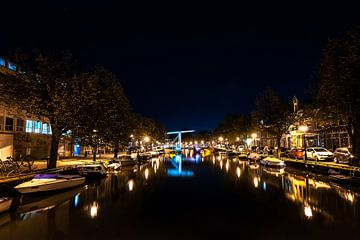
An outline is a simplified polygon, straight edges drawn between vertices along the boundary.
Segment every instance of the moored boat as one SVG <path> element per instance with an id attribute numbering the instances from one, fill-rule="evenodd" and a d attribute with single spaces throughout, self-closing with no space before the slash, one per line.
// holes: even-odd
<path id="1" fill-rule="evenodd" d="M 31 193 L 44 192 L 60 190 L 75 187 L 84 184 L 86 178 L 79 175 L 72 175 L 52 174 L 36 174 L 32 180 L 20 184 L 15 187 L 16 190 L 23 194 Z"/>
<path id="2" fill-rule="evenodd" d="M 274 167 L 282 168 L 286 167 L 285 164 L 285 162 L 279 159 L 271 157 L 267 157 L 265 158 L 260 160 L 260 162 L 263 166 L 267 167 L 276 168 Z"/>
<path id="3" fill-rule="evenodd" d="M 7 211 L 10 209 L 11 205 L 13 199 L 8 197 L 1 197 L 0 200 L 0 213 Z"/>
<path id="4" fill-rule="evenodd" d="M 86 164 L 78 166 L 79 173 L 87 179 L 97 179 L 105 177 L 107 174 L 107 173 L 106 169 L 102 163 L 96 163 L 94 164 Z"/>
<path id="5" fill-rule="evenodd" d="M 331 181 L 339 184 L 352 186 L 356 187 L 360 187 L 360 177 L 344 175 L 329 175 L 328 177 L 330 180 Z"/>

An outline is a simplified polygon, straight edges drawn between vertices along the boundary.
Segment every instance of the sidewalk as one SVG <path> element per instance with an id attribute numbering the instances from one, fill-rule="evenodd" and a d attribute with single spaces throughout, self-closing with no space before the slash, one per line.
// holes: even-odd
<path id="1" fill-rule="evenodd" d="M 47 169 L 47 160 L 35 160 L 33 165 L 32 168 L 32 173 L 31 171 L 30 173 L 28 168 L 23 166 L 20 166 L 21 172 L 22 173 L 18 175 L 4 176 L 0 176 L 0 184 L 4 184 L 27 179 L 31 178 L 37 173 L 48 170 Z M 62 168 L 66 167 L 70 167 L 87 163 L 91 163 L 93 162 L 92 155 L 87 158 L 82 157 L 70 158 L 66 159 L 68 158 L 59 159 L 57 162 L 56 168 L 48 171 L 52 172 L 57 172 Z M 99 160 L 104 161 L 113 157 L 113 155 L 108 154 L 104 154 L 99 157 L 99 156 L 95 159 Z"/>

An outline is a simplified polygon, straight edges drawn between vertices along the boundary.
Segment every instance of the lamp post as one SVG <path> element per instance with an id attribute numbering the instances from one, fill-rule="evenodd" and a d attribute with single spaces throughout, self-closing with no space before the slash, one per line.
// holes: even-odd
<path id="1" fill-rule="evenodd" d="M 93 151 L 93 161 L 95 164 L 96 160 L 96 157 L 98 145 L 97 136 L 97 130 L 95 129 L 93 129 L 93 140 L 94 140 L 93 144 L 95 143 Z"/>
<path id="2" fill-rule="evenodd" d="M 308 130 L 308 126 L 301 126 L 300 125 L 299 130 L 303 132 L 303 138 L 304 154 L 304 161 L 307 161 L 307 157 L 306 146 L 307 148 L 306 143 L 306 133 Z"/>

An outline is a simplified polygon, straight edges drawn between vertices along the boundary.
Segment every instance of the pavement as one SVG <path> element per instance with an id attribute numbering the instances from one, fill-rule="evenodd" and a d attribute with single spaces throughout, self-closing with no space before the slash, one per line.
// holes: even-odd
<path id="1" fill-rule="evenodd" d="M 28 167 L 24 166 L 20 166 L 21 174 L 19 174 L 8 176 L 0 176 L 0 184 L 5 183 L 26 179 L 33 177 L 36 172 L 38 173 L 39 172 L 47 170 L 47 160 L 35 160 L 33 165 L 31 169 L 32 169 L 32 172 L 30 172 Z M 59 159 L 57 162 L 57 168 L 52 170 L 52 172 L 56 172 L 65 167 L 69 167 L 73 166 L 80 165 L 87 163 L 92 163 L 93 161 L 92 156 L 90 156 L 86 158 L 85 157 L 67 158 Z M 97 156 L 96 160 L 100 160 L 104 161 L 113 157 L 113 154 L 101 154 L 103 155 Z"/>

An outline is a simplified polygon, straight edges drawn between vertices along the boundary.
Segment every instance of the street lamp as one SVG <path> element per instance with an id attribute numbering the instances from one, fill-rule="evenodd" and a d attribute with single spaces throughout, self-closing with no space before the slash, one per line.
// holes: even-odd
<path id="1" fill-rule="evenodd" d="M 146 136 L 144 138 L 144 142 L 148 142 L 147 143 L 150 141 L 150 137 Z"/>
<path id="2" fill-rule="evenodd" d="M 95 164 L 96 160 L 96 157 L 98 145 L 97 136 L 97 130 L 95 129 L 93 129 L 93 144 L 96 144 L 93 147 L 93 161 Z"/>
<path id="3" fill-rule="evenodd" d="M 303 132 L 303 138 L 304 154 L 304 161 L 307 161 L 306 144 L 306 135 L 305 137 L 307 130 L 308 132 L 308 126 L 299 126 L 299 130 Z"/>

